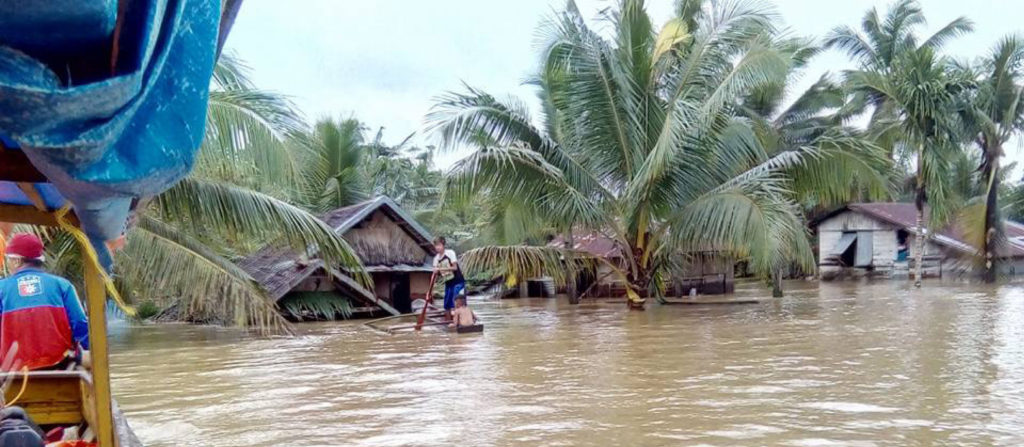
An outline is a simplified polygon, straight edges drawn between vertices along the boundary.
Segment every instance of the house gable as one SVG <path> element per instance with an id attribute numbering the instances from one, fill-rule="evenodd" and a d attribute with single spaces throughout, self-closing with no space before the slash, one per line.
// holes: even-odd
<path id="1" fill-rule="evenodd" d="M 428 261 L 430 254 L 423 245 L 421 241 L 416 240 L 408 230 L 399 225 L 398 221 L 379 208 L 368 214 L 360 221 L 350 226 L 343 236 L 366 266 L 395 266 L 399 265 L 416 266 L 425 265 Z"/>

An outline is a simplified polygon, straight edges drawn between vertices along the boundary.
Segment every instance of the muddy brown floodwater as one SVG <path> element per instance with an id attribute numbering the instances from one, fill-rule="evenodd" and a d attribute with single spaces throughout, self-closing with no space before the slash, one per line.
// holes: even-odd
<path id="1" fill-rule="evenodd" d="M 571 306 L 562 300 L 477 301 L 472 304 L 486 323 L 486 333 L 463 336 L 432 332 L 381 337 L 358 322 L 300 325 L 300 336 L 283 339 L 252 339 L 231 330 L 184 326 L 141 327 L 114 335 L 114 391 L 137 432 L 148 446 L 571 446 L 755 446 L 1024 445 L 1024 288 L 935 283 L 915 292 L 905 282 L 811 284 L 791 283 L 788 297 L 761 304 L 728 307 L 652 306 L 645 312 L 630 312 L 613 302 Z M 740 295 L 757 295 L 761 290 L 745 290 Z"/>

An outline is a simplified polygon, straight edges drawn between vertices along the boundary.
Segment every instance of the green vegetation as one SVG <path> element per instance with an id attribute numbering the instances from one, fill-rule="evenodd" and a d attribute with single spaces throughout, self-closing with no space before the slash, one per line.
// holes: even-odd
<path id="1" fill-rule="evenodd" d="M 846 98 L 824 80 L 788 109 L 779 105 L 789 79 L 817 49 L 804 41 L 785 37 L 774 29 L 775 17 L 767 11 L 736 5 L 725 7 L 683 1 L 674 17 L 658 33 L 640 1 L 626 1 L 602 18 L 614 32 L 610 40 L 588 26 L 573 4 L 545 25 L 544 65 L 536 80 L 545 106 L 544 125 L 537 128 L 520 102 L 499 100 L 474 88 L 444 96 L 428 118 L 447 146 L 470 145 L 476 150 L 449 172 L 446 194 L 458 199 L 484 192 L 523 221 L 543 221 L 560 233 L 581 230 L 605 233 L 625 248 L 626 268 L 609 265 L 630 288 L 630 299 L 662 295 L 665 281 L 693 251 L 713 249 L 749 259 L 755 270 L 766 277 L 795 261 L 809 272 L 815 265 L 798 200 L 828 205 L 863 197 L 880 198 L 888 193 L 884 154 L 858 132 L 843 125 L 843 115 L 820 115 L 829 108 L 843 108 Z M 517 278 L 559 270 L 560 256 L 507 246 L 504 250 L 483 249 L 466 254 L 467 265 L 478 267 L 503 266 Z"/>
<path id="2" fill-rule="evenodd" d="M 358 270 L 359 262 L 346 242 L 313 215 L 383 194 L 393 198 L 436 234 L 448 236 L 462 252 L 468 275 L 483 282 L 501 274 L 517 278 L 546 275 L 571 285 L 576 270 L 604 263 L 628 286 L 631 301 L 664 294 L 668 280 L 686 268 L 691 252 L 714 250 L 745 261 L 780 292 L 780 279 L 793 265 L 808 273 L 815 268 L 806 225 L 808 217 L 853 200 L 914 199 L 921 227 L 937 228 L 956 219 L 980 250 L 977 269 L 987 281 L 995 280 L 998 247 L 1004 242 L 1001 216 L 1024 219 L 1024 186 L 1005 183 L 1004 148 L 1024 128 L 1024 41 L 1012 35 L 997 42 L 990 54 L 975 61 L 956 60 L 942 53 L 943 44 L 973 29 L 969 19 L 957 18 L 929 37 L 918 36 L 924 13 L 914 0 L 899 0 L 884 15 L 873 9 L 864 14 L 859 30 L 841 26 L 819 40 L 787 34 L 770 8 L 758 3 L 680 0 L 670 20 L 658 28 L 648 15 L 643 0 L 622 0 L 591 22 L 572 2 L 541 25 L 540 67 L 531 80 L 543 106 L 538 120 L 515 98 L 503 100 L 471 86 L 441 96 L 427 117 L 428 130 L 441 139 L 441 150 L 471 150 L 445 173 L 433 166 L 435 147 L 416 147 L 412 135 L 393 147 L 356 118 L 324 119 L 310 126 L 285 97 L 253 87 L 241 62 L 230 55 L 223 56 L 213 78 L 206 137 L 192 176 L 165 193 L 143 204 L 118 263 L 117 286 L 150 314 L 171 307 L 179 320 L 235 322 L 269 331 L 288 328 L 281 311 L 295 318 L 311 313 L 348 315 L 351 305 L 314 294 L 294 296 L 279 309 L 234 261 L 271 241 L 284 241 L 299 251 L 315 245 L 326 261 Z M 601 233 L 624 247 L 625 261 L 616 265 L 564 247 L 546 247 L 549 237 Z M 801 92 L 796 89 L 811 59 L 828 50 L 845 52 L 859 62 L 855 71 L 825 74 Z M 75 244 L 66 234 L 47 233 L 54 269 L 73 277 L 79 276 Z M 918 238 L 915 251 L 920 266 L 923 238 Z"/>

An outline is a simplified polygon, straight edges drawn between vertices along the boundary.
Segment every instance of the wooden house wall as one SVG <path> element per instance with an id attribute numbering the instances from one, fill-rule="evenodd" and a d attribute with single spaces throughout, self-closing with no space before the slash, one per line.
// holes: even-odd
<path id="1" fill-rule="evenodd" d="M 374 281 L 374 292 L 378 298 L 383 299 L 390 303 L 394 303 L 392 295 L 393 285 L 395 275 L 409 274 L 409 278 L 410 292 L 412 300 L 423 298 L 427 292 L 431 272 L 418 272 L 400 273 L 378 272 L 371 275 Z M 443 293 L 443 284 L 439 283 L 435 286 L 435 293 Z"/>
<path id="2" fill-rule="evenodd" d="M 826 279 L 838 276 L 844 268 L 824 262 L 833 252 L 844 232 L 870 232 L 872 236 L 872 263 L 870 271 L 861 269 L 863 273 L 878 276 L 900 276 L 908 270 L 907 263 L 896 263 L 898 251 L 898 233 L 899 227 L 855 211 L 845 211 L 821 222 L 818 226 L 818 257 L 821 277 Z M 929 240 L 925 245 L 925 276 L 941 276 L 942 271 L 948 271 L 953 265 L 940 260 L 948 259 L 949 255 L 943 247 Z M 910 249 L 914 248 L 914 234 L 908 234 L 907 244 Z"/>
<path id="3" fill-rule="evenodd" d="M 422 298 L 428 291 L 429 281 L 431 276 L 431 272 L 414 272 L 410 274 L 410 289 L 412 294 L 412 298 L 415 299 Z M 435 286 L 435 293 L 443 293 L 443 284 L 439 284 Z"/>

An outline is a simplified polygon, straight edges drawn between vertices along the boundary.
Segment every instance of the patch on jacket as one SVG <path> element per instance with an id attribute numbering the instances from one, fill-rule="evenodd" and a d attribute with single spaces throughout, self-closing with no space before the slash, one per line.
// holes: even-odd
<path id="1" fill-rule="evenodd" d="M 42 292 L 41 280 L 39 276 L 31 275 L 27 275 L 18 278 L 18 290 L 20 296 L 25 297 L 40 295 Z"/>

